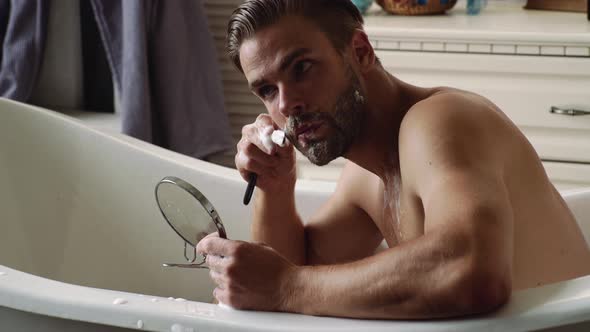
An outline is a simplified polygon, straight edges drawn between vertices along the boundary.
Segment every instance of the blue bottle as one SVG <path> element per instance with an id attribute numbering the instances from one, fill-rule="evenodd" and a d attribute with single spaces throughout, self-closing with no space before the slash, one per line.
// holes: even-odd
<path id="1" fill-rule="evenodd" d="M 371 5 L 372 5 L 373 1 L 374 0 L 352 0 L 353 4 L 357 7 L 362 14 L 364 14 Z"/>
<path id="2" fill-rule="evenodd" d="M 467 14 L 470 15 L 476 15 L 480 13 L 483 8 L 487 5 L 487 0 L 467 0 Z"/>

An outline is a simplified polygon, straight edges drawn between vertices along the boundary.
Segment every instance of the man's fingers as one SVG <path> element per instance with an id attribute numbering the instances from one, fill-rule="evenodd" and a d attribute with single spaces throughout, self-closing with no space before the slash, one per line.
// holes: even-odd
<path id="1" fill-rule="evenodd" d="M 203 255 L 215 255 L 217 254 L 213 252 L 217 249 L 215 249 L 218 245 L 215 244 L 217 243 L 210 243 L 211 241 L 217 239 L 221 239 L 217 236 L 212 235 L 216 233 L 213 233 L 209 235 L 200 240 L 196 247 L 197 253 Z"/>
<path id="2" fill-rule="evenodd" d="M 219 237 L 219 236 L 218 232 L 215 232 L 211 233 L 204 237 L 203 239 L 211 237 Z"/>
<path id="3" fill-rule="evenodd" d="M 215 255 L 207 255 L 206 258 L 206 263 L 209 267 L 210 271 L 221 272 L 224 270 L 223 267 L 226 262 L 227 259 L 223 257 Z"/>
<path id="4" fill-rule="evenodd" d="M 213 294 L 215 298 L 218 302 L 219 303 L 227 306 L 228 305 L 232 306 L 231 305 L 228 300 L 227 293 L 224 289 L 220 289 L 219 287 L 215 288 Z"/>
<path id="5" fill-rule="evenodd" d="M 221 256 L 225 257 L 232 256 L 238 246 L 240 246 L 240 241 L 236 241 L 232 240 L 224 239 L 217 236 L 208 236 L 202 239 L 198 244 L 196 249 L 199 254 L 206 255 Z"/>
<path id="6" fill-rule="evenodd" d="M 256 173 L 260 175 L 276 175 L 276 171 L 274 166 L 270 167 L 265 165 L 259 160 L 249 158 L 243 153 L 238 153 L 236 160 L 236 164 L 239 168 L 247 171 Z"/>
<path id="7" fill-rule="evenodd" d="M 219 289 L 223 290 L 226 288 L 225 285 L 226 282 L 225 281 L 223 274 L 217 272 L 213 270 L 210 270 L 210 274 L 209 272 L 211 278 L 217 285 Z"/>
<path id="8" fill-rule="evenodd" d="M 270 136 L 274 129 L 274 125 L 269 125 L 265 123 L 261 123 L 257 121 L 256 123 L 244 126 L 242 129 L 242 138 L 246 138 L 246 143 L 250 143 L 256 146 L 267 154 L 271 155 L 275 153 L 275 148 Z M 242 149 L 244 144 L 245 143 L 239 141 L 238 145 L 242 145 Z M 238 150 L 241 148 L 238 146 Z"/>
<path id="9" fill-rule="evenodd" d="M 240 151 L 242 155 L 248 159 L 252 159 L 257 161 L 261 164 L 268 167 L 274 167 L 278 166 L 280 159 L 275 155 L 270 155 L 265 152 L 261 150 L 256 146 L 252 144 L 248 144 Z"/>
<path id="10" fill-rule="evenodd" d="M 269 114 L 263 113 L 257 116 L 255 123 L 259 128 L 263 128 L 267 127 L 278 128 L 278 127 L 274 122 Z"/>

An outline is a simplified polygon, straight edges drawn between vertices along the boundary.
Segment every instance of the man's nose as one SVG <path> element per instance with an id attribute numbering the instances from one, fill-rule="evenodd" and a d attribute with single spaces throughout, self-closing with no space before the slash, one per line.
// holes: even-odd
<path id="1" fill-rule="evenodd" d="M 281 87 L 280 90 L 279 111 L 283 116 L 287 118 L 290 116 L 295 115 L 304 111 L 305 109 L 305 103 L 303 100 L 303 94 L 297 90 L 293 88 L 289 88 Z"/>

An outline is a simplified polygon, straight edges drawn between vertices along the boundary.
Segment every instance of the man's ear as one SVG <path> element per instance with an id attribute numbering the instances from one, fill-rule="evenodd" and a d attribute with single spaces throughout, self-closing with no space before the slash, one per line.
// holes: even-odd
<path id="1" fill-rule="evenodd" d="M 361 29 L 356 29 L 353 34 L 351 42 L 351 46 L 353 54 L 352 55 L 358 64 L 361 72 L 365 72 L 372 68 L 376 61 L 376 57 L 372 46 L 369 41 L 367 34 Z"/>

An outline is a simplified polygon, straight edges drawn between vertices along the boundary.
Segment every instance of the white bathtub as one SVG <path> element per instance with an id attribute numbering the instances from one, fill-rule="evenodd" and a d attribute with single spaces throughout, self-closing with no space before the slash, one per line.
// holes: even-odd
<path id="1" fill-rule="evenodd" d="M 249 211 L 241 202 L 245 186 L 236 171 L 183 156 L 122 135 L 109 135 L 94 130 L 64 115 L 6 100 L 0 98 L 0 331 L 122 331 L 132 329 L 155 331 L 469 331 L 477 330 L 515 331 L 549 329 L 590 331 L 590 276 L 515 293 L 507 306 L 492 314 L 464 319 L 425 321 L 418 322 L 353 320 L 288 314 L 229 310 L 210 304 L 213 285 L 206 270 L 163 269 L 161 262 L 181 262 L 183 258 L 182 242 L 163 220 L 154 199 L 154 185 L 165 176 L 172 175 L 185 179 L 201 190 L 218 209 L 231 239 L 248 239 Z M 302 181 L 297 185 L 298 205 L 304 217 L 314 211 L 334 188 L 333 183 Z M 565 194 L 584 226 L 587 239 L 590 232 L 590 191 Z M 114 304 L 116 299 L 126 300 L 124 304 Z"/>

